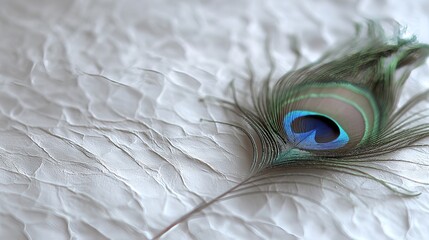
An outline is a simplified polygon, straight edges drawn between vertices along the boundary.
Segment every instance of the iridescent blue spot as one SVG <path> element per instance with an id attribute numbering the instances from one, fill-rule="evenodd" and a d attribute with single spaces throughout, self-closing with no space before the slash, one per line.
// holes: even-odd
<path id="1" fill-rule="evenodd" d="M 285 132 L 289 141 L 298 148 L 310 150 L 329 150 L 341 148 L 349 142 L 349 136 L 335 120 L 325 115 L 316 112 L 300 110 L 296 110 L 288 113 L 284 118 L 283 124 L 284 126 Z"/>

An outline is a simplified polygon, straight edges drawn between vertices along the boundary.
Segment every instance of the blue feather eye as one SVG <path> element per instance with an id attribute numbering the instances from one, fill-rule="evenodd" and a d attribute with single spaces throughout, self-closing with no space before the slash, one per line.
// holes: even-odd
<path id="1" fill-rule="evenodd" d="M 283 130 L 286 136 L 286 141 L 298 149 L 317 151 L 342 150 L 352 149 L 367 141 L 378 132 L 379 120 L 379 111 L 375 100 L 372 95 L 365 90 L 349 83 L 333 82 L 329 83 L 323 83 L 299 85 L 290 89 L 289 94 L 285 94 L 283 99 L 279 100 L 284 104 L 275 106 L 283 117 Z"/>
<path id="2" fill-rule="evenodd" d="M 341 126 L 334 120 L 322 114 L 308 111 L 292 111 L 285 116 L 284 121 L 284 126 L 285 132 L 289 141 L 298 148 L 310 150 L 328 150 L 337 149 L 345 146 L 349 141 L 349 136 Z"/>

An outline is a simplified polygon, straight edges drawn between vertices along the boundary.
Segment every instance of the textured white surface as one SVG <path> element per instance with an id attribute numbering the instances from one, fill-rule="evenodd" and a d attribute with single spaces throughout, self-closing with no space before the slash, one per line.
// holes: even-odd
<path id="1" fill-rule="evenodd" d="M 365 18 L 392 18 L 404 25 L 423 42 L 429 42 L 429 1 L 423 1 L 255 1 L 112 1 L 61 1 L 51 0 L 29 1 L 2 0 L 0 7 L 0 239 L 144 239 L 153 237 L 169 224 L 205 200 L 209 200 L 236 184 L 249 173 L 251 153 L 249 143 L 240 131 L 224 126 L 199 122 L 200 118 L 232 122 L 236 117 L 219 107 L 198 101 L 201 97 L 212 96 L 231 100 L 231 94 L 228 85 L 234 78 L 239 89 L 246 89 L 248 81 L 246 58 L 250 59 L 259 80 L 270 70 L 264 48 L 265 39 L 269 36 L 279 76 L 292 66 L 295 56 L 290 49 L 290 36 L 295 36 L 300 44 L 304 63 L 315 59 L 329 48 L 353 35 L 353 21 L 363 22 Z M 429 234 L 429 190 L 421 187 L 422 195 L 412 198 L 397 197 L 377 184 L 337 173 L 315 171 L 305 176 L 291 176 L 284 179 L 288 183 L 268 186 L 265 190 L 277 190 L 283 194 L 262 193 L 239 197 L 217 203 L 164 235 L 164 239 L 425 239 Z M 413 73 L 409 86 L 410 92 L 429 85 L 429 66 L 425 65 Z M 409 166 L 403 175 L 427 180 L 427 170 Z M 428 152 L 414 152 L 401 155 L 410 160 L 428 160 Z M 392 165 L 387 166 L 397 171 L 403 168 Z"/>

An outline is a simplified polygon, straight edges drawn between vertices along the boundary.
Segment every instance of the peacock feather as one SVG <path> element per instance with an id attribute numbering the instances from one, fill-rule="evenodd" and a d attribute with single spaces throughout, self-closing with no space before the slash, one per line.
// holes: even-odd
<path id="1" fill-rule="evenodd" d="M 202 204 L 163 230 L 156 238 L 199 211 L 230 194 L 237 193 L 271 170 L 292 167 L 318 166 L 322 168 L 332 169 L 378 181 L 391 190 L 407 195 L 416 195 L 416 193 L 382 180 L 355 167 L 370 161 L 383 161 L 380 156 L 402 149 L 420 146 L 416 142 L 429 136 L 429 124 L 424 122 L 426 114 L 409 114 L 410 110 L 429 96 L 429 91 L 416 95 L 398 108 L 398 100 L 405 83 L 413 69 L 424 63 L 429 53 L 429 45 L 418 43 L 415 37 L 403 38 L 401 28 L 397 25 L 394 36 L 387 36 L 380 25 L 369 21 L 366 32 L 360 30 L 358 36 L 334 51 L 327 53 L 317 61 L 301 68 L 292 70 L 273 83 L 271 72 L 256 92 L 253 77 L 250 83 L 250 95 L 252 104 L 248 106 L 240 102 L 234 93 L 234 102 L 222 101 L 222 105 L 232 110 L 241 117 L 255 134 L 251 134 L 245 127 L 229 124 L 243 130 L 251 140 L 253 147 L 253 158 L 250 176 L 233 188 L 210 201 Z M 398 159 L 397 161 L 412 162 Z"/>

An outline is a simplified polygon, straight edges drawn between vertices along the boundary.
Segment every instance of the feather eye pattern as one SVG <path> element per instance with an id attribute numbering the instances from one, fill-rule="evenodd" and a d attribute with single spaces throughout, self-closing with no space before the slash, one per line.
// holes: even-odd
<path id="1" fill-rule="evenodd" d="M 425 146 L 416 142 L 429 136 L 429 124 L 424 122 L 429 116 L 423 112 L 411 115 L 410 111 L 429 96 L 429 90 L 412 97 L 403 105 L 397 107 L 401 92 L 412 70 L 424 63 L 429 55 L 429 45 L 418 43 L 416 37 L 402 38 L 400 26 L 396 24 L 394 36 L 388 36 L 378 23 L 369 21 L 367 31 L 337 49 L 324 55 L 317 61 L 301 68 L 292 70 L 273 82 L 272 71 L 256 91 L 252 73 L 250 85 L 251 106 L 241 104 L 234 90 L 234 102 L 219 100 L 221 104 L 241 117 L 255 134 L 251 134 L 245 127 L 229 123 L 223 123 L 240 129 L 249 137 L 253 147 L 253 156 L 250 176 L 229 190 L 207 202 L 203 203 L 161 231 L 154 239 L 158 238 L 175 226 L 187 220 L 192 216 L 218 201 L 237 196 L 266 178 L 260 176 L 275 171 L 274 177 L 282 176 L 281 168 L 312 167 L 337 171 L 377 181 L 392 191 L 405 195 L 417 195 L 420 194 L 379 178 L 361 169 L 368 162 L 394 161 L 427 166 L 423 164 L 401 159 L 385 159 L 381 156 L 403 149 Z M 387 171 L 376 167 L 367 167 L 372 170 Z M 390 173 L 396 176 L 407 178 L 395 173 Z"/>
<path id="2" fill-rule="evenodd" d="M 238 112 L 256 132 L 261 144 L 261 152 L 270 152 L 270 154 L 261 154 L 258 159 L 254 159 L 253 172 L 260 172 L 267 168 L 290 165 L 305 165 L 310 163 L 327 163 L 335 165 L 335 161 L 346 162 L 361 158 L 375 157 L 409 147 L 413 147 L 413 143 L 429 136 L 429 127 L 428 123 L 414 124 L 426 116 L 417 114 L 405 117 L 409 111 L 428 96 L 429 92 L 424 92 L 415 96 L 397 110 L 397 103 L 404 85 L 412 70 L 425 62 L 429 52 L 429 45 L 418 43 L 415 37 L 404 39 L 399 35 L 388 38 L 378 24 L 370 22 L 366 36 L 349 42 L 347 47 L 342 51 L 345 55 L 338 57 L 338 53 L 325 55 L 321 60 L 297 70 L 287 73 L 271 86 L 269 80 L 263 83 L 261 94 L 252 96 L 254 105 L 252 110 L 246 109 L 238 105 Z"/>

